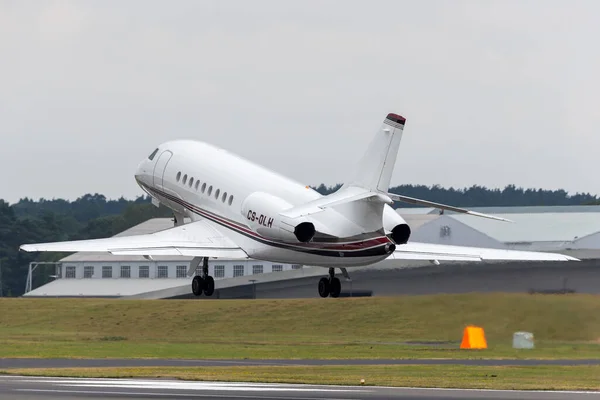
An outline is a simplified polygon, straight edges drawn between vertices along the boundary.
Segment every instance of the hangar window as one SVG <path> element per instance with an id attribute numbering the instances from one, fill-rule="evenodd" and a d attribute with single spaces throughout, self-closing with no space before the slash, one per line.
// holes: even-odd
<path id="1" fill-rule="evenodd" d="M 194 180 L 193 176 L 192 178 L 191 176 L 189 182 L 189 187 L 191 188 L 193 184 Z"/>
<path id="2" fill-rule="evenodd" d="M 263 265 L 253 265 L 252 270 L 253 275 L 258 274 L 262 274 L 263 272 Z"/>
<path id="3" fill-rule="evenodd" d="M 215 193 L 215 198 L 218 200 L 220 193 L 220 189 L 217 189 Z"/>
<path id="4" fill-rule="evenodd" d="M 186 278 L 187 276 L 187 267 L 184 265 L 180 265 L 176 267 L 176 277 L 179 278 Z"/>
<path id="5" fill-rule="evenodd" d="M 234 277 L 243 276 L 244 274 L 244 266 L 242 265 L 234 265 L 233 275 Z"/>
<path id="6" fill-rule="evenodd" d="M 120 271 L 120 277 L 123 278 L 130 278 L 131 276 L 131 267 L 129 266 L 121 266 Z"/>
<path id="7" fill-rule="evenodd" d="M 201 192 L 204 193 L 206 189 L 206 183 L 203 183 L 202 185 Z"/>
<path id="8" fill-rule="evenodd" d="M 140 266 L 139 269 L 138 274 L 139 278 L 149 278 L 149 266 Z"/>
<path id="9" fill-rule="evenodd" d="M 212 186 L 213 185 L 209 186 L 207 194 L 209 195 L 207 196 L 210 196 L 212 192 Z"/>
<path id="10" fill-rule="evenodd" d="M 275 264 L 273 265 L 272 266 L 272 272 L 279 272 L 283 271 L 283 266 L 279 264 Z"/>
<path id="11" fill-rule="evenodd" d="M 179 182 L 181 178 L 181 172 L 178 172 L 176 176 L 176 181 Z"/>
<path id="12" fill-rule="evenodd" d="M 292 267 L 292 269 L 302 269 L 302 265 L 298 264 L 294 264 L 290 267 Z"/>
<path id="13" fill-rule="evenodd" d="M 76 278 L 76 267 L 74 266 L 67 266 L 65 270 L 65 278 L 69 279 L 73 279 Z"/>
<path id="14" fill-rule="evenodd" d="M 222 196 L 222 201 L 224 204 L 227 198 L 227 192 L 224 192 Z"/>
<path id="15" fill-rule="evenodd" d="M 157 147 L 150 155 L 148 158 L 150 159 L 148 160 L 153 160 L 159 149 Z"/>
<path id="16" fill-rule="evenodd" d="M 214 268 L 214 277 L 217 278 L 224 278 L 225 276 L 225 266 L 223 265 L 215 265 Z"/>
<path id="17" fill-rule="evenodd" d="M 195 189 L 197 192 L 198 190 L 198 189 L 200 181 L 198 180 L 196 180 Z"/>
<path id="18" fill-rule="evenodd" d="M 94 266 L 84 266 L 84 278 L 92 278 L 94 273 Z"/>
<path id="19" fill-rule="evenodd" d="M 168 278 L 168 266 L 158 266 L 157 277 L 158 278 Z"/>
<path id="20" fill-rule="evenodd" d="M 102 269 L 102 278 L 112 278 L 112 266 L 103 266 Z"/>
<path id="21" fill-rule="evenodd" d="M 188 177 L 186 173 L 183 177 L 182 183 L 185 185 L 187 181 L 187 179 Z"/>

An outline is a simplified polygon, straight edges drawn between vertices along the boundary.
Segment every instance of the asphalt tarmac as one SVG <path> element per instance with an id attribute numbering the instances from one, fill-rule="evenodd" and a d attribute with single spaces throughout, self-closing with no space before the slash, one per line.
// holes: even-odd
<path id="1" fill-rule="evenodd" d="M 27 368 L 58 368 L 113 367 L 204 367 L 227 366 L 317 366 L 340 365 L 450 365 L 485 366 L 532 366 L 547 365 L 566 366 L 589 365 L 600 365 L 600 359 L 564 359 L 546 360 L 524 359 L 468 359 L 464 360 L 456 359 L 344 359 L 338 360 L 316 359 L 305 359 L 299 360 L 289 359 L 269 360 L 243 359 L 233 360 L 189 359 L 47 359 L 25 358 L 0 358 L 0 370 Z"/>
<path id="2" fill-rule="evenodd" d="M 248 383 L 197 382 L 182 381 L 141 379 L 84 379 L 0 376 L 0 400 L 50 400 L 67 399 L 71 400 L 102 399 L 123 400 L 130 399 L 206 399 L 253 400 L 257 399 L 270 400 L 347 400 L 360 399 L 373 400 L 394 399 L 413 400 L 454 399 L 517 399 L 534 400 L 572 399 L 576 400 L 593 399 L 600 399 L 600 393 L 592 392 L 516 391 L 469 390 L 401 388 L 330 386 Z"/>

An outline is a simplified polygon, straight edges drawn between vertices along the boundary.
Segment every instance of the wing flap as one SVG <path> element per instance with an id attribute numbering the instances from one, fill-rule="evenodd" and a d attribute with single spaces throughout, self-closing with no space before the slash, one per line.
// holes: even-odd
<path id="1" fill-rule="evenodd" d="M 410 242 L 405 244 L 397 246 L 395 252 L 389 257 L 398 260 L 417 260 L 440 261 L 459 261 L 472 262 L 495 261 L 580 261 L 576 258 L 565 255 L 556 253 L 521 251 L 499 249 L 483 248 L 443 245 L 423 243 Z"/>
<path id="2" fill-rule="evenodd" d="M 150 234 L 74 241 L 31 244 L 21 245 L 21 250 L 28 252 L 107 252 L 117 255 L 176 256 L 192 256 L 226 258 L 247 258 L 246 253 L 230 239 L 204 221 L 195 222 Z"/>

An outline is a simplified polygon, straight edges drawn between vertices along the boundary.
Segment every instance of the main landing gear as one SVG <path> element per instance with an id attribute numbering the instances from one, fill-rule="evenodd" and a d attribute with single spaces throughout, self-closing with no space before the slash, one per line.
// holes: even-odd
<path id="1" fill-rule="evenodd" d="M 324 298 L 329 296 L 335 298 L 339 297 L 341 290 L 341 283 L 339 278 L 335 277 L 335 268 L 329 268 L 329 277 L 321 278 L 318 284 L 318 291 L 320 296 Z M 347 271 L 343 267 L 342 269 L 343 274 L 348 280 L 349 278 Z"/>
<path id="2" fill-rule="evenodd" d="M 195 275 L 192 281 L 192 291 L 195 296 L 201 296 L 203 292 L 207 296 L 212 296 L 215 289 L 215 285 L 213 277 L 209 275 L 208 266 L 208 257 L 204 257 L 202 261 L 202 276 Z"/>

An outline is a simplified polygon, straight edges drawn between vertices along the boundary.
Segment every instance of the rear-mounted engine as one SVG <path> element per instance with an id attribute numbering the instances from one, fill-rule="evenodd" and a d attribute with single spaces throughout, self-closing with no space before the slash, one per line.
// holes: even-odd
<path id="1" fill-rule="evenodd" d="M 278 214 L 282 211 L 293 207 L 281 198 L 262 192 L 254 192 L 246 198 L 242 204 L 242 214 L 248 221 L 248 225 L 257 233 L 264 237 L 287 242 L 306 243 L 311 241 L 315 234 L 315 228 L 314 224 L 304 217 L 291 219 Z"/>

